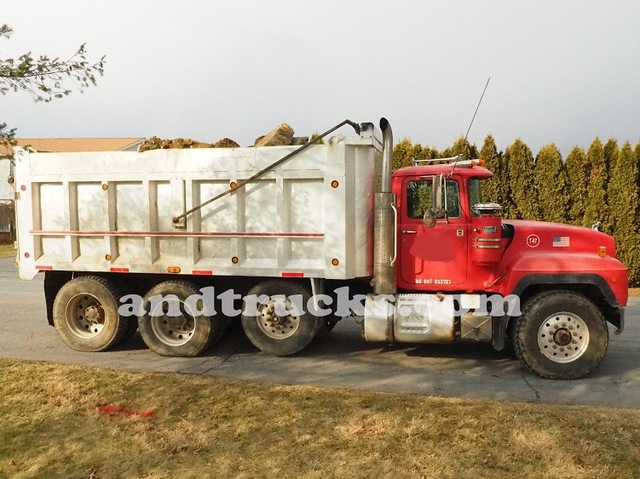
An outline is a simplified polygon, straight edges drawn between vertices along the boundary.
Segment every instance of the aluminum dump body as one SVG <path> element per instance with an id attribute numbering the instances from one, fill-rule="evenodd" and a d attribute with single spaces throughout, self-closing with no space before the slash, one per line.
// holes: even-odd
<path id="1" fill-rule="evenodd" d="M 195 211 L 175 225 L 172 219 L 250 177 L 298 148 L 294 146 L 275 147 L 155 150 L 144 152 L 33 153 L 23 150 L 16 150 L 15 178 L 19 273 L 21 279 L 31 279 L 41 270 L 194 274 L 224 276 L 310 277 L 334 279 L 368 278 L 372 274 L 373 200 L 380 166 L 382 145 L 378 134 L 369 123 L 358 136 L 333 136 L 326 145 L 310 146 L 248 184 Z"/>

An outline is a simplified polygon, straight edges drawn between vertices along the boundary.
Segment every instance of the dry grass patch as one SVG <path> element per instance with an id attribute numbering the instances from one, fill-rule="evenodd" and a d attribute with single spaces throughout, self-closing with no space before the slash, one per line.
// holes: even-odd
<path id="1" fill-rule="evenodd" d="M 119 372 L 103 369 L 0 360 L 0 477 L 15 478 L 65 477 L 86 478 L 289 478 L 426 478 L 534 477 L 539 478 L 636 477 L 640 468 L 640 411 L 599 408 L 430 398 L 416 395 L 361 392 L 321 388 L 259 384 L 209 377 Z M 132 411 L 154 411 L 155 419 L 124 413 L 108 415 L 96 411 L 96 405 L 117 405 Z"/>
<path id="2" fill-rule="evenodd" d="M 16 255 L 16 251 L 12 243 L 8 245 L 0 245 L 0 258 L 14 257 Z"/>

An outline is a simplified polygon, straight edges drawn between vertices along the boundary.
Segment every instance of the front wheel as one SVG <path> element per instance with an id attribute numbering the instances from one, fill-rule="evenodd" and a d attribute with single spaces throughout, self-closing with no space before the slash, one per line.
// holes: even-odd
<path id="1" fill-rule="evenodd" d="M 578 379 L 592 371 L 600 362 L 607 351 L 609 338 L 607 325 L 601 312 L 590 300 L 580 294 L 569 291 L 553 291 L 534 296 L 525 305 L 522 316 L 517 319 L 513 335 L 514 351 L 528 369 L 542 377 L 552 379 Z"/>

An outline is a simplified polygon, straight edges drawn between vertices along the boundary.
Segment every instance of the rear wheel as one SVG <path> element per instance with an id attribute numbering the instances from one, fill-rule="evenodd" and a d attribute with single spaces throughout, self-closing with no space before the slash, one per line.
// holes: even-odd
<path id="1" fill-rule="evenodd" d="M 202 354 L 223 332 L 223 322 L 203 314 L 203 305 L 201 300 L 194 300 L 200 293 L 193 283 L 178 281 L 167 281 L 154 286 L 145 296 L 142 303 L 145 314 L 138 318 L 138 326 L 143 340 L 148 347 L 158 354 L 165 356 L 193 357 Z M 192 296 L 192 300 L 187 299 Z"/>
<path id="2" fill-rule="evenodd" d="M 248 296 L 255 295 L 258 300 L 256 304 L 249 304 L 245 301 L 242 317 L 242 325 L 248 339 L 259 349 L 265 353 L 280 356 L 292 355 L 300 351 L 310 344 L 325 323 L 321 319 L 304 310 L 310 298 L 309 292 L 304 288 L 296 283 L 279 280 L 269 280 L 254 286 L 249 292 Z"/>
<path id="3" fill-rule="evenodd" d="M 80 351 L 90 351 L 94 352 L 107 350 L 119 343 L 124 337 L 131 322 L 130 318 L 123 318 L 118 314 L 119 300 L 120 296 L 115 286 L 105 278 L 93 276 L 82 276 L 73 279 L 64 284 L 57 293 L 53 306 L 53 320 L 56 331 L 60 337 L 70 348 Z"/>
<path id="4" fill-rule="evenodd" d="M 555 291 L 541 294 L 530 299 L 524 308 L 522 316 L 517 319 L 513 336 L 514 350 L 525 366 L 533 372 L 543 377 L 553 379 L 575 379 L 583 377 L 594 369 L 600 362 L 607 351 L 609 338 L 607 325 L 601 312 L 590 300 L 579 294 L 568 291 Z"/>

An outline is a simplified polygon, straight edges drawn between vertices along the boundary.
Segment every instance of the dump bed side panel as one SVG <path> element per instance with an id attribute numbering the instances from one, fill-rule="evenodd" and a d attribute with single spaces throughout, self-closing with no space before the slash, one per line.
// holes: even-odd
<path id="1" fill-rule="evenodd" d="M 376 137 L 335 137 L 328 144 L 310 147 L 268 172 L 264 176 L 197 210 L 175 226 L 172 218 L 221 193 L 293 151 L 296 147 L 166 150 L 140 152 L 68 153 L 64 154 L 16 152 L 16 180 L 20 278 L 29 279 L 41 270 L 97 271 L 163 273 L 179 271 L 183 274 L 251 276 L 297 276 L 345 279 L 370 276 L 372 272 L 372 199 L 380 148 Z"/>

